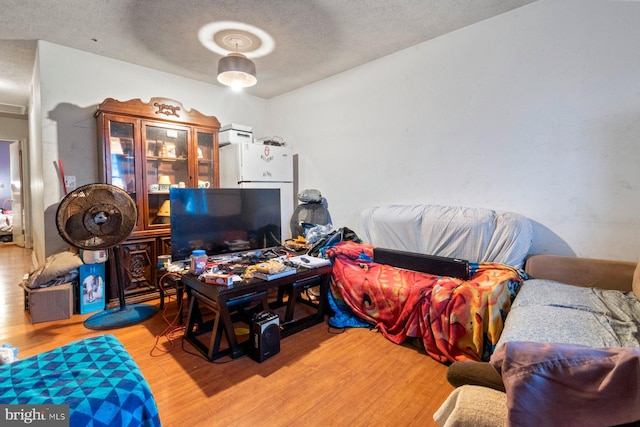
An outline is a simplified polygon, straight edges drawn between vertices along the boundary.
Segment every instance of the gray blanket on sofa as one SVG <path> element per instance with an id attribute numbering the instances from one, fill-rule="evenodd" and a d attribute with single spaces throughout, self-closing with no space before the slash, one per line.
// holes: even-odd
<path id="1" fill-rule="evenodd" d="M 543 343 L 547 342 L 582 345 L 592 347 L 631 347 L 640 348 L 640 301 L 633 293 L 573 286 L 549 280 L 532 279 L 524 282 L 513 304 L 500 339 L 496 346 L 498 349 L 504 342 L 522 341 Z"/>

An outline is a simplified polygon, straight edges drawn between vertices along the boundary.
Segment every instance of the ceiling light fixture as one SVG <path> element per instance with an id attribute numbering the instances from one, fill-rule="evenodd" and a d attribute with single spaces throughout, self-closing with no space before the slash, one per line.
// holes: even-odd
<path id="1" fill-rule="evenodd" d="M 220 59 L 218 63 L 218 73 L 217 80 L 221 83 L 237 90 L 244 88 L 253 86 L 257 83 L 255 63 L 242 54 L 235 51 Z"/>
<path id="2" fill-rule="evenodd" d="M 256 66 L 252 59 L 267 55 L 273 51 L 275 44 L 272 37 L 261 29 L 244 23 L 229 21 L 207 23 L 198 32 L 198 37 L 203 46 L 217 54 L 223 56 L 218 63 L 218 70 L 217 81 L 225 85 L 230 86 L 234 89 L 239 90 L 253 86 L 257 83 L 256 72 Z"/>

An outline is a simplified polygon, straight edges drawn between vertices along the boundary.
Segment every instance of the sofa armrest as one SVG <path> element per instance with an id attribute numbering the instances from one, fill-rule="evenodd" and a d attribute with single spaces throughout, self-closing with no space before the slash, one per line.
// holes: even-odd
<path id="1" fill-rule="evenodd" d="M 577 286 L 626 291 L 631 291 L 636 262 L 606 260 L 587 258 L 567 257 L 551 255 L 532 255 L 526 261 L 525 270 L 530 277 L 538 279 L 547 279 Z"/>
<path id="2" fill-rule="evenodd" d="M 505 388 L 501 375 L 489 362 L 469 361 L 457 361 L 451 364 L 448 368 L 446 374 L 447 381 L 456 388 L 464 385 L 474 385 L 487 387 L 496 390 L 504 392 Z"/>

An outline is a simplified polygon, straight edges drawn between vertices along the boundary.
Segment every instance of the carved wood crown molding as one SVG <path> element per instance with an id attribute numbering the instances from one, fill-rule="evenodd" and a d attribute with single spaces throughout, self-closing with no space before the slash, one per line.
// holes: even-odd
<path id="1" fill-rule="evenodd" d="M 159 109 L 154 113 L 157 114 L 163 114 L 169 116 L 174 115 L 172 116 L 180 117 L 178 113 L 177 112 L 181 110 L 181 107 L 177 106 L 173 106 L 168 104 L 163 104 L 155 102 L 153 105 Z"/>
<path id="2" fill-rule="evenodd" d="M 215 116 L 207 116 L 194 109 L 186 110 L 180 102 L 171 99 L 163 98 L 151 98 L 147 104 L 140 99 L 134 99 L 127 101 L 119 101 L 112 98 L 107 98 L 98 106 L 95 116 L 105 113 L 124 115 L 140 118 L 147 119 L 163 115 L 161 119 L 183 124 L 187 124 L 219 128 L 221 124 Z"/>

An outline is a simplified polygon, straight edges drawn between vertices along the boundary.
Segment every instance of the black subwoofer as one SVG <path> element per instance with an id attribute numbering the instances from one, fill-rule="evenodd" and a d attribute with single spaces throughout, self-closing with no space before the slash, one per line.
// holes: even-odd
<path id="1" fill-rule="evenodd" d="M 249 356 L 257 362 L 261 362 L 274 355 L 280 351 L 280 333 L 279 318 L 277 314 L 272 312 L 261 312 L 254 318 L 250 335 L 250 346 Z"/>

